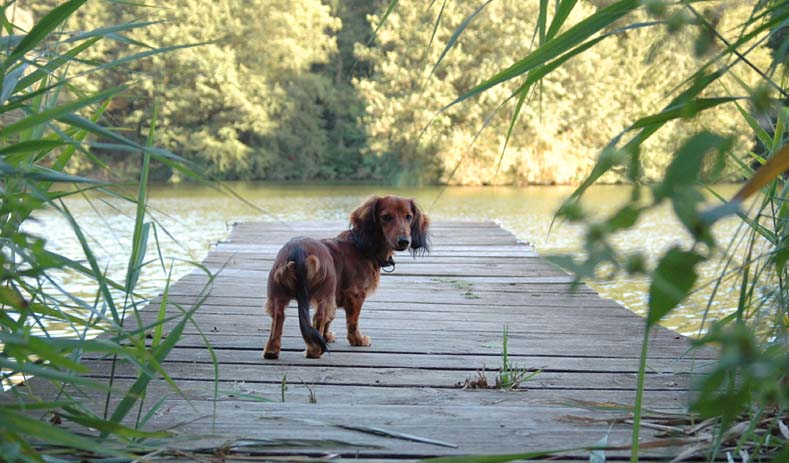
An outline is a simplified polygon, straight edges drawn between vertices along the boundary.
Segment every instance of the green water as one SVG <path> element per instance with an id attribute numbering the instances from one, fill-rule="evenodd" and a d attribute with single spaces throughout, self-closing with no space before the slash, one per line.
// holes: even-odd
<path id="1" fill-rule="evenodd" d="M 153 218 L 157 221 L 161 250 L 176 279 L 194 269 L 187 261 L 201 262 L 212 244 L 226 237 L 234 222 L 253 220 L 346 220 L 350 211 L 370 194 L 396 194 L 415 198 L 433 220 L 494 220 L 523 240 L 533 244 L 540 253 L 578 252 L 582 239 L 580 227 L 565 224 L 555 225 L 549 234 L 550 224 L 556 209 L 571 191 L 571 187 L 455 187 L 442 190 L 438 187 L 418 188 L 401 188 L 374 186 L 323 186 L 237 183 L 229 185 L 240 195 L 265 213 L 260 212 L 238 200 L 206 187 L 190 185 L 158 186 L 151 189 L 150 203 Z M 115 198 L 95 196 L 92 200 L 72 199 L 68 204 L 111 276 L 122 281 L 127 263 L 133 226 L 134 206 Z M 663 208 L 640 218 L 637 228 L 621 235 L 616 245 L 623 250 L 644 250 L 653 259 L 674 243 L 689 243 L 689 237 L 673 217 L 670 208 Z M 76 259 L 82 258 L 78 243 L 65 220 L 52 211 L 37 214 L 38 222 L 30 224 L 30 230 L 47 238 L 50 248 Z M 601 280 L 589 282 L 603 297 L 615 299 L 637 313 L 645 313 L 647 283 L 642 279 L 620 277 L 612 281 Z M 706 308 L 708 292 L 702 290 L 669 316 L 663 325 L 690 335 L 697 334 Z M 600 213 L 613 209 L 628 196 L 629 188 L 620 186 L 599 186 L 589 190 L 584 199 L 585 206 Z M 165 284 L 166 271 L 156 261 L 144 268 L 138 291 L 151 298 L 159 293 Z M 61 283 L 68 289 L 91 300 L 97 290 L 77 275 L 63 275 Z M 722 297 L 711 306 L 710 316 L 714 319 L 730 312 L 735 303 L 732 297 Z M 715 236 L 724 244 L 734 234 L 739 222 L 735 219 L 718 225 Z M 718 274 L 717 265 L 709 265 L 702 270 L 701 283 L 711 280 Z M 736 186 L 722 186 L 717 190 L 725 196 L 731 196 Z M 153 259 L 157 251 L 152 245 L 148 251 L 148 259 Z"/>

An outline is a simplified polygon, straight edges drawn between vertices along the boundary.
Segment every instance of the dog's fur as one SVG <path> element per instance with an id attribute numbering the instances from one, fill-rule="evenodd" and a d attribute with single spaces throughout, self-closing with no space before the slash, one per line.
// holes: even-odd
<path id="1" fill-rule="evenodd" d="M 359 331 L 358 322 L 361 309 L 366 298 L 377 288 L 382 267 L 393 265 L 393 252 L 409 249 L 414 256 L 429 250 L 428 219 L 412 200 L 394 196 L 378 197 L 373 196 L 351 213 L 350 229 L 331 239 L 293 238 L 279 251 L 268 277 L 266 311 L 272 318 L 271 332 L 263 353 L 264 359 L 278 359 L 281 346 L 281 338 L 286 306 L 295 298 L 298 302 L 299 323 L 302 335 L 307 345 L 305 357 L 318 358 L 327 350 L 327 343 L 336 340 L 329 328 L 337 307 L 345 308 L 348 340 L 352 346 L 371 346 L 371 340 Z M 311 325 L 309 311 L 310 303 L 315 305 L 316 311 Z"/>

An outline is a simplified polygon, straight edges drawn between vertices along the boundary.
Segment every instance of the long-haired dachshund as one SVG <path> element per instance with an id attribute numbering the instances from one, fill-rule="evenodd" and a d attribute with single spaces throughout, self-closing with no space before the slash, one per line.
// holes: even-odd
<path id="1" fill-rule="evenodd" d="M 413 200 L 393 196 L 379 197 L 373 196 L 350 214 L 350 229 L 331 239 L 294 238 L 283 246 L 276 258 L 268 277 L 266 311 L 272 318 L 271 332 L 263 353 L 264 359 L 275 359 L 279 357 L 285 310 L 292 299 L 297 299 L 300 330 L 307 346 L 304 356 L 318 359 L 327 349 L 327 344 L 336 338 L 329 328 L 338 306 L 346 310 L 347 338 L 352 346 L 371 346 L 370 338 L 359 331 L 358 325 L 361 308 L 366 298 L 377 288 L 382 267 L 394 266 L 393 252 L 409 249 L 413 255 L 427 252 L 429 245 L 428 227 L 429 219 L 417 206 Z M 316 312 L 310 325 L 310 302 L 316 306 Z"/>

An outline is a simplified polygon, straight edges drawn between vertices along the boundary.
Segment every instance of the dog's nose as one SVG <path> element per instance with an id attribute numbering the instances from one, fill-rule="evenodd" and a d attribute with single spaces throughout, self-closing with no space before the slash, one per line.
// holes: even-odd
<path id="1" fill-rule="evenodd" d="M 408 247 L 410 243 L 410 239 L 405 237 L 398 237 L 396 243 L 398 248 L 400 249 L 404 249 Z"/>

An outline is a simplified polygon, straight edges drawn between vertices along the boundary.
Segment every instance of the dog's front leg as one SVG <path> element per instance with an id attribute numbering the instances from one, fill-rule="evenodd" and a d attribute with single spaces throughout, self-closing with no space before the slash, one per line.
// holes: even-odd
<path id="1" fill-rule="evenodd" d="M 364 301 L 364 297 L 350 297 L 345 305 L 347 329 L 348 334 L 347 336 L 349 341 L 352 346 L 371 346 L 371 340 L 369 336 L 363 336 L 358 327 L 358 323 L 361 310 Z"/>

